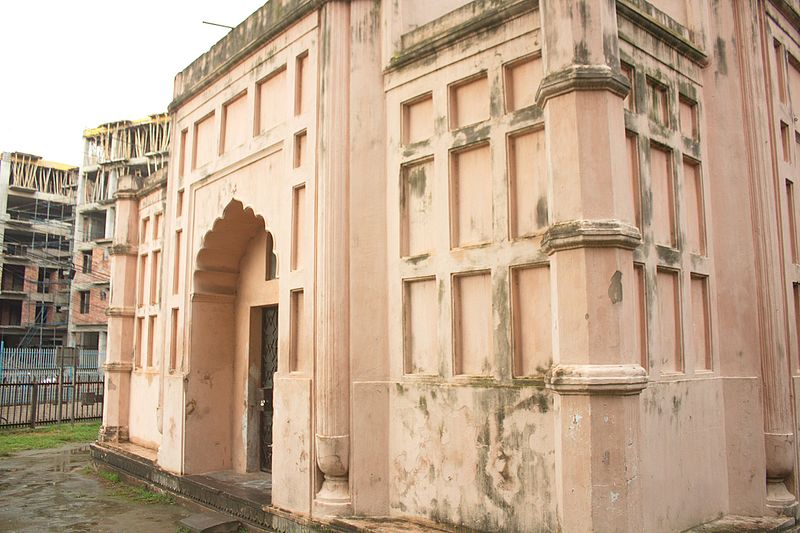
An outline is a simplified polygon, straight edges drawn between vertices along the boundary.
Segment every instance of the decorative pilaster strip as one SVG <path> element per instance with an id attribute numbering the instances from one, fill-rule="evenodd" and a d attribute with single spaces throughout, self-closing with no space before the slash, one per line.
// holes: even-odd
<path id="1" fill-rule="evenodd" d="M 317 463 L 324 476 L 323 484 L 315 499 L 322 507 L 317 510 L 319 514 L 330 515 L 351 513 L 348 477 L 349 465 L 350 398 L 349 361 L 349 193 L 350 3 L 342 0 L 335 0 L 325 4 L 323 11 L 320 62 L 320 111 L 317 195 L 318 235 L 317 239 L 316 342 L 316 359 L 315 394 Z"/>
<path id="2" fill-rule="evenodd" d="M 777 152 L 777 141 L 770 136 L 767 117 L 774 117 L 770 92 L 770 81 L 764 82 L 764 77 L 769 75 L 769 65 L 763 62 L 771 49 L 765 21 L 764 3 L 740 2 L 733 9 L 741 92 L 743 126 L 748 165 L 746 170 L 750 194 L 750 211 L 753 229 L 752 237 L 755 256 L 755 282 L 757 294 L 756 303 L 762 374 L 766 468 L 767 505 L 782 513 L 794 514 L 798 504 L 796 497 L 788 490 L 787 483 L 794 484 L 795 466 L 794 424 L 792 415 L 791 372 L 787 354 L 785 329 L 787 317 L 784 294 L 786 278 L 781 259 L 783 255 L 780 233 L 780 218 L 774 215 L 781 212 L 775 201 L 778 196 L 776 175 L 768 155 L 771 147 L 772 158 Z"/>

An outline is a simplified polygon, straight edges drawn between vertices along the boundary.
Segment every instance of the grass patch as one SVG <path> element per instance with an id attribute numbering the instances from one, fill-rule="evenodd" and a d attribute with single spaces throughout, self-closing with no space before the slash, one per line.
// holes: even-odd
<path id="1" fill-rule="evenodd" d="M 118 494 L 140 503 L 149 504 L 161 504 L 168 505 L 174 503 L 174 497 L 168 494 L 158 493 L 142 487 L 136 487 L 120 484 Z"/>
<path id="2" fill-rule="evenodd" d="M 112 483 L 117 483 L 120 481 L 120 477 L 118 473 L 104 470 L 97 471 L 97 475 L 103 479 Z"/>
<path id="3" fill-rule="evenodd" d="M 122 481 L 120 475 L 116 472 L 105 470 L 96 470 L 96 475 L 111 485 L 111 490 L 112 494 L 140 503 L 147 504 L 160 504 L 169 505 L 175 502 L 174 497 L 170 494 L 155 492 L 144 487 L 128 485 Z"/>
<path id="4" fill-rule="evenodd" d="M 58 447 L 66 443 L 77 442 L 90 442 L 96 440 L 100 426 L 100 422 L 81 422 L 81 423 L 44 426 L 35 429 L 25 428 L 4 429 L 0 431 L 0 456 L 7 456 L 13 453 L 28 450 L 45 449 Z"/>

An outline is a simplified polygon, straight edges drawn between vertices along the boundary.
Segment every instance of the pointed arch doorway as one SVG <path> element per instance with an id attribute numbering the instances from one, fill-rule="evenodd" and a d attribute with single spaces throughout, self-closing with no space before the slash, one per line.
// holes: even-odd
<path id="1" fill-rule="evenodd" d="M 278 268 L 273 239 L 263 219 L 237 200 L 232 200 L 204 237 L 195 262 L 191 303 L 189 373 L 186 385 L 186 402 L 184 450 L 184 473 L 191 474 L 222 472 L 237 474 L 272 472 L 272 419 L 274 415 L 272 392 L 278 359 L 279 336 L 278 317 Z"/>

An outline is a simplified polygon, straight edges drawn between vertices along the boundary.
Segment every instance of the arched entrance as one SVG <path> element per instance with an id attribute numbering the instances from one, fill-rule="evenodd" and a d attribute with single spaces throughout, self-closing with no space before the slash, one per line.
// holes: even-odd
<path id="1" fill-rule="evenodd" d="M 189 369 L 185 398 L 184 473 L 191 474 L 227 470 L 246 472 L 271 469 L 273 373 L 277 370 L 278 342 L 277 312 L 278 296 L 277 263 L 272 235 L 268 232 L 264 219 L 237 200 L 232 200 L 204 237 L 194 265 L 190 318 Z"/>

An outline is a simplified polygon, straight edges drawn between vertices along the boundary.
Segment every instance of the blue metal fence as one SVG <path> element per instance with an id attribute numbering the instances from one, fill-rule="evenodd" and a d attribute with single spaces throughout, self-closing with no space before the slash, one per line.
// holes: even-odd
<path id="1" fill-rule="evenodd" d="M 23 348 L 7 348 L 0 345 L 0 427 L 56 423 L 65 420 L 82 420 L 100 418 L 102 414 L 104 351 L 77 349 L 76 366 L 65 365 L 57 356 L 57 349 Z"/>

